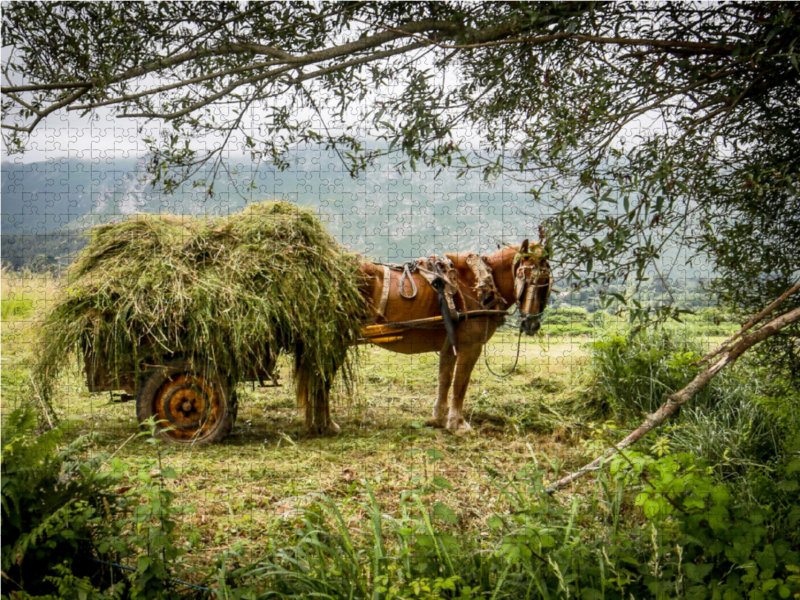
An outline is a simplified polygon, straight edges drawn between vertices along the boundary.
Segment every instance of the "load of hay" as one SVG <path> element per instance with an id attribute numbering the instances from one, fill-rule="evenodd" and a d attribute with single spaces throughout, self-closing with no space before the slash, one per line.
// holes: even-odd
<path id="1" fill-rule="evenodd" d="M 281 352 L 293 352 L 302 344 L 301 361 L 317 376 L 312 385 L 328 386 L 340 366 L 345 385 L 352 383 L 352 360 L 347 351 L 358 338 L 366 307 L 358 288 L 359 281 L 355 254 L 346 253 L 311 212 L 285 202 L 254 204 L 238 214 L 211 219 L 173 216 L 138 215 L 93 229 L 90 242 L 70 269 L 67 289 L 48 314 L 41 330 L 36 371 L 42 390 L 47 397 L 60 370 L 88 351 L 101 358 L 111 372 L 123 372 L 157 356 L 175 355 L 211 361 L 235 380 L 257 369 L 268 369 Z"/>

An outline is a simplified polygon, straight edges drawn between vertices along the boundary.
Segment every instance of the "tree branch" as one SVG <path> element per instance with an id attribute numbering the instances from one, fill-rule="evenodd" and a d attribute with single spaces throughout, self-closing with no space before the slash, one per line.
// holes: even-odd
<path id="1" fill-rule="evenodd" d="M 761 321 L 783 303 L 787 298 L 800 290 L 800 280 L 795 285 L 788 289 L 778 298 L 760 312 L 747 321 L 743 327 L 736 333 L 723 342 L 716 350 L 692 364 L 698 366 L 709 361 L 714 357 L 724 351 L 730 344 L 755 325 Z"/>
<path id="2" fill-rule="evenodd" d="M 589 42 L 604 45 L 635 46 L 646 46 L 673 50 L 678 49 L 694 50 L 698 53 L 721 54 L 730 54 L 736 46 L 728 44 L 724 46 L 714 43 L 628 38 L 613 38 L 572 33 L 559 33 L 548 35 L 518 38 L 507 40 L 495 40 L 466 44 L 449 45 L 439 43 L 423 36 L 411 33 L 410 36 L 436 46 L 443 49 L 475 49 L 502 45 L 519 44 L 530 44 L 539 45 L 559 40 L 574 40 L 582 42 Z M 402 30 L 353 18 L 353 20 L 383 28 L 388 31 L 401 32 Z M 468 35 L 467 31 L 462 32 Z"/>
<path id="3" fill-rule="evenodd" d="M 590 472 L 598 470 L 609 457 L 631 446 L 648 433 L 661 425 L 685 403 L 705 387 L 725 367 L 734 363 L 748 349 L 775 334 L 786 326 L 800 321 L 800 307 L 777 317 L 753 333 L 744 337 L 732 347 L 723 350 L 724 344 L 710 356 L 723 352 L 716 362 L 694 378 L 688 385 L 678 392 L 667 396 L 667 401 L 656 411 L 648 416 L 640 426 L 615 446 L 577 471 L 551 484 L 544 490 L 548 493 L 553 493 L 581 478 Z M 765 314 L 777 304 L 773 303 L 758 315 Z"/>

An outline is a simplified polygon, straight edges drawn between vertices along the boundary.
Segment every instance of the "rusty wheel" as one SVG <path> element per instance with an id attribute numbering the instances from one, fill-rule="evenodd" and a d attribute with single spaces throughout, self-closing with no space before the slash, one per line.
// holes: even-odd
<path id="1" fill-rule="evenodd" d="M 176 359 L 149 371 L 137 395 L 137 416 L 142 428 L 146 429 L 145 421 L 152 417 L 159 423 L 158 436 L 172 442 L 190 444 L 207 444 L 219 442 L 230 432 L 236 417 L 236 399 L 226 378 L 220 376 L 212 366 L 201 369 L 186 360 Z"/>

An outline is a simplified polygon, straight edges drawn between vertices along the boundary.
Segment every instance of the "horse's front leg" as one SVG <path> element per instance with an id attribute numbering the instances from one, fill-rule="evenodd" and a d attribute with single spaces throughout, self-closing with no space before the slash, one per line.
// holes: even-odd
<path id="1" fill-rule="evenodd" d="M 453 394 L 447 421 L 447 428 L 452 431 L 470 431 L 471 427 L 463 417 L 463 407 L 470 381 L 471 374 L 481 355 L 484 345 L 493 335 L 497 327 L 496 321 L 477 318 L 462 323 L 457 331 L 457 343 L 458 353 L 453 384 Z"/>
<path id="2" fill-rule="evenodd" d="M 448 398 L 453 378 L 456 362 L 456 357 L 453 353 L 450 345 L 447 341 L 440 353 L 437 397 L 433 409 L 433 417 L 425 425 L 439 428 L 443 428 L 447 425 L 448 407 Z"/>
<path id="3" fill-rule="evenodd" d="M 453 395 L 447 420 L 447 430 L 467 432 L 472 429 L 463 416 L 463 407 L 470 380 L 471 374 L 480 356 L 482 346 L 478 344 L 470 344 L 459 347 L 459 354 L 456 360 L 455 376 L 453 382 Z"/>

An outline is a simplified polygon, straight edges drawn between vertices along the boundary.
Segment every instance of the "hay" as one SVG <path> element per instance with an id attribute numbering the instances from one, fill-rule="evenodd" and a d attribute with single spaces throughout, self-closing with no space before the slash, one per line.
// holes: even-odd
<path id="1" fill-rule="evenodd" d="M 119 223 L 97 226 L 91 233 L 91 240 L 68 272 L 69 286 L 46 317 L 40 332 L 35 371 L 43 393 L 47 396 L 61 370 L 88 348 L 114 373 L 138 370 L 141 363 L 159 356 L 179 355 L 197 360 L 211 360 L 221 372 L 239 380 L 255 368 L 267 369 L 281 352 L 295 353 L 302 344 L 301 364 L 313 374 L 312 387 L 328 388 L 340 366 L 344 384 L 349 387 L 353 380 L 353 357 L 348 352 L 356 340 L 367 309 L 358 289 L 358 265 L 355 255 L 345 252 L 312 213 L 288 203 L 261 203 L 232 216 L 209 219 L 169 216 L 137 215 Z"/>

